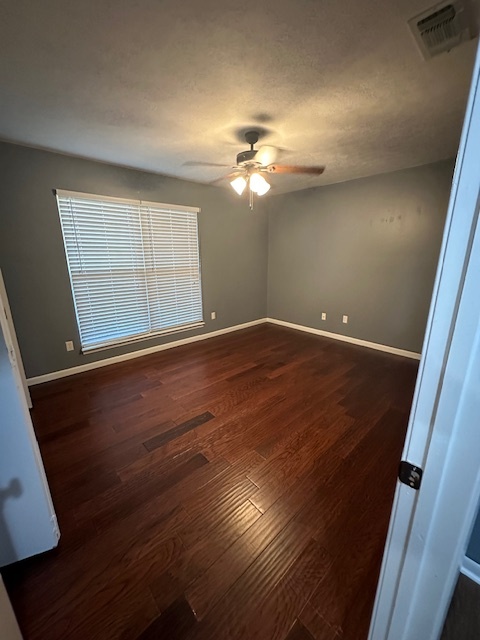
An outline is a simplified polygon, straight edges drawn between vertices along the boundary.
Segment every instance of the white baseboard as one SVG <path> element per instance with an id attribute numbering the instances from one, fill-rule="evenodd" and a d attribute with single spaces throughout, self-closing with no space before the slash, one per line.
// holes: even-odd
<path id="1" fill-rule="evenodd" d="M 460 570 L 462 574 L 466 576 L 475 582 L 480 585 L 480 564 L 469 558 L 466 555 L 463 560 L 462 566 Z"/>
<path id="2" fill-rule="evenodd" d="M 266 318 L 267 322 L 310 333 L 337 340 L 389 353 L 406 357 L 417 360 L 420 360 L 422 354 L 415 352 L 405 350 L 390 346 L 355 338 L 318 329 L 271 318 Z"/>
<path id="3" fill-rule="evenodd" d="M 252 321 L 210 332 L 158 345 L 89 363 L 33 377 L 27 379 L 28 386 L 31 386 L 73 375 L 95 369 L 144 356 L 150 354 L 192 343 L 240 330 L 267 322 L 267 318 L 262 318 L 257 320 Z"/>
<path id="4" fill-rule="evenodd" d="M 103 367 L 169 349 L 218 336 L 268 322 L 274 324 L 341 341 L 393 354 L 419 360 L 422 354 L 393 347 L 321 330 L 272 318 L 263 318 L 253 321 L 198 335 L 143 349 L 85 364 L 29 378 L 26 380 L 29 386 L 35 385 Z"/>

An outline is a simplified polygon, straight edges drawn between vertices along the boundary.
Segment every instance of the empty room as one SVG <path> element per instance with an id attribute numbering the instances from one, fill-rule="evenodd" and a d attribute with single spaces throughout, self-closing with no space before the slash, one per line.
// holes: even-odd
<path id="1" fill-rule="evenodd" d="M 402 2 L 223 1 L 43 2 L 6 0 L 0 25 L 0 358 L 0 635 L 3 640 L 109 639 L 136 640 L 404 640 L 395 629 L 403 606 L 414 624 L 417 611 L 404 595 L 415 540 L 425 541 L 424 560 L 433 548 L 418 527 L 431 507 L 429 461 L 436 458 L 435 474 L 450 468 L 433 452 L 450 440 L 436 424 L 447 416 L 442 403 L 455 388 L 450 366 L 470 371 L 476 336 L 464 347 L 476 310 L 467 285 L 476 259 L 474 153 L 479 12 L 477 2 L 432 4 L 421 0 Z M 465 457 L 464 489 L 452 542 L 459 550 L 440 554 L 453 560 L 441 595 L 423 605 L 441 613 L 424 624 L 440 632 L 461 569 L 449 619 L 468 597 L 479 603 L 479 524 L 473 529 L 477 484 Z M 420 417 L 432 392 L 431 420 Z"/>

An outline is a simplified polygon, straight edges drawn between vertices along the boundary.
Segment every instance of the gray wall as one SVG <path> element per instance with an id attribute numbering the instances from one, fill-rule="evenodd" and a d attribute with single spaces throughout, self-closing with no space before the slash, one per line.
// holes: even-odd
<path id="1" fill-rule="evenodd" d="M 266 198 L 253 213 L 233 192 L 162 176 L 0 142 L 0 260 L 28 377 L 32 377 L 131 351 L 268 316 L 418 352 L 421 348 L 449 196 L 453 160 L 355 181 Z M 65 350 L 64 342 L 71 339 L 80 346 L 53 188 L 58 188 L 202 207 L 199 222 L 205 323 L 204 328 L 85 356 Z M 349 325 L 341 324 L 341 314 L 349 314 Z M 217 321 L 210 321 L 210 311 L 217 311 Z M 327 321 L 321 321 L 321 311 L 327 312 Z"/>
<path id="2" fill-rule="evenodd" d="M 226 190 L 171 178 L 8 144 L 0 143 L 0 267 L 3 273 L 26 370 L 29 377 L 84 364 L 88 362 L 257 319 L 266 316 L 267 230 L 267 214 L 259 207 L 252 213 L 245 202 Z M 206 325 L 202 330 L 196 330 L 85 356 L 78 354 L 79 339 L 55 199 L 51 191 L 58 188 L 122 197 L 202 207 L 199 222 L 204 310 Z M 77 350 L 66 353 L 64 342 L 74 339 Z M 217 311 L 217 321 L 210 321 L 210 311 Z"/>
<path id="3" fill-rule="evenodd" d="M 324 187 L 272 197 L 269 204 L 268 316 L 274 318 L 417 352 L 421 350 L 442 236 L 454 165 L 453 160 Z M 342 324 L 342 314 L 350 316 L 348 324 Z M 327 321 L 321 321 L 321 312 L 327 312 Z"/>

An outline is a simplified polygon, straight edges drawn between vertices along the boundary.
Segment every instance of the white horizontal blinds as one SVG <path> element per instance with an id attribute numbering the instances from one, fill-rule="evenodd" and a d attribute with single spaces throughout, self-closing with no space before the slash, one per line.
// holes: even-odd
<path id="1" fill-rule="evenodd" d="M 199 325 L 203 321 L 202 310 L 196 210 L 183 210 L 166 206 L 58 191 L 57 198 L 83 351 L 87 351 Z"/>
<path id="2" fill-rule="evenodd" d="M 202 320 L 202 310 L 200 268 L 198 254 L 197 214 L 193 212 L 184 212 L 163 209 L 160 205 L 140 205 L 144 242 L 147 289 L 149 298 L 150 319 L 152 330 L 161 331 L 173 325 L 181 326 Z"/>

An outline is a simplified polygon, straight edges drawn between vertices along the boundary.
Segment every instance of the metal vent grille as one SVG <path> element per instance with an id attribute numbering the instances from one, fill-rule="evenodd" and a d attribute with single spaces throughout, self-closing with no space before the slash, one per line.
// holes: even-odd
<path id="1" fill-rule="evenodd" d="M 409 20 L 409 25 L 422 53 L 425 58 L 429 58 L 450 50 L 475 36 L 474 28 L 464 4 L 460 1 L 455 1 L 436 6 Z"/>
<path id="2" fill-rule="evenodd" d="M 455 8 L 450 4 L 421 20 L 416 24 L 424 43 L 429 49 L 433 49 L 442 45 L 447 41 L 457 39 L 460 34 L 460 26 L 457 18 Z"/>

